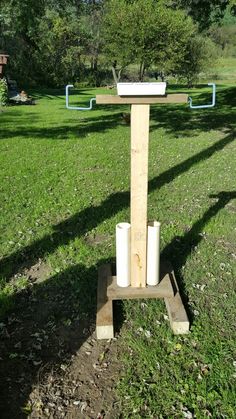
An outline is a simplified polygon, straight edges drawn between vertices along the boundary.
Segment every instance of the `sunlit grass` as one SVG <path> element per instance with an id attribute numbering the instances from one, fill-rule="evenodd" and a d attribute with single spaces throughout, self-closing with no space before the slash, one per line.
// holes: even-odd
<path id="1" fill-rule="evenodd" d="M 152 106 L 150 133 L 148 217 L 162 222 L 161 239 L 162 251 L 173 263 L 192 322 L 191 333 L 184 337 L 174 337 L 170 330 L 163 303 L 158 301 L 133 301 L 124 304 L 126 322 L 123 327 L 120 340 L 124 346 L 125 368 L 119 389 L 124 417 L 169 418 L 192 417 L 234 417 L 235 407 L 235 289 L 234 280 L 236 273 L 235 223 L 236 203 L 235 86 L 222 85 L 217 87 L 217 107 L 210 110 L 191 111 L 187 106 Z M 94 267 L 115 256 L 115 223 L 129 220 L 129 177 L 130 127 L 124 124 L 120 113 L 129 108 L 97 106 L 90 113 L 65 110 L 64 91 L 34 91 L 36 106 L 7 107 L 0 115 L 1 129 L 1 239 L 0 250 L 2 259 L 1 282 L 2 318 L 9 313 L 14 303 L 14 295 L 27 285 L 27 272 L 40 260 L 49 268 L 44 284 L 50 286 L 50 278 L 60 274 L 63 282 L 68 276 L 73 295 L 76 291 L 81 305 L 94 312 L 96 303 Z M 195 87 L 191 92 L 196 103 L 207 103 L 210 98 L 209 89 Z M 72 103 L 87 104 L 90 97 L 103 90 L 81 90 L 79 98 L 73 96 Z M 90 295 L 81 289 L 82 276 L 91 281 Z"/>

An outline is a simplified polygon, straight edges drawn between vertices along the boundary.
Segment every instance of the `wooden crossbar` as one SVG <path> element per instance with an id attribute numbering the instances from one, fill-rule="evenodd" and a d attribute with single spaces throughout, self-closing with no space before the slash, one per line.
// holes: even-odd
<path id="1" fill-rule="evenodd" d="M 137 96 L 133 97 L 129 96 L 125 96 L 103 95 L 97 95 L 96 98 L 96 103 L 99 104 L 116 104 L 120 105 L 125 104 L 175 104 L 187 103 L 188 101 L 188 95 L 186 94 L 169 94 L 171 95 L 161 96 Z"/>

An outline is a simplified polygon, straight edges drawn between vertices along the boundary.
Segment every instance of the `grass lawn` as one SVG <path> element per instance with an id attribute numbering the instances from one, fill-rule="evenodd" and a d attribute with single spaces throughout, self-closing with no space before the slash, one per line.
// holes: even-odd
<path id="1" fill-rule="evenodd" d="M 236 58 L 234 57 L 220 57 L 216 62 L 214 66 L 208 70 L 205 75 L 205 80 L 209 80 L 214 79 L 218 81 L 223 80 L 226 82 L 236 83 Z"/>
<path id="2" fill-rule="evenodd" d="M 217 105 L 214 109 L 192 111 L 185 105 L 151 106 L 148 218 L 162 222 L 161 237 L 162 254 L 172 261 L 191 321 L 191 332 L 184 336 L 172 336 L 163 301 L 135 301 L 122 303 L 119 308 L 124 318 L 118 342 L 122 349 L 119 361 L 123 366 L 117 390 L 121 404 L 122 418 L 236 418 L 236 404 L 235 286 L 236 270 L 236 182 L 236 144 L 235 140 L 236 120 L 236 86 L 220 84 L 217 88 Z M 115 225 L 122 221 L 129 221 L 129 167 L 130 127 L 124 124 L 120 114 L 129 107 L 96 106 L 92 112 L 66 111 L 64 92 L 60 91 L 32 91 L 36 101 L 36 106 L 7 107 L 0 115 L 0 148 L 1 156 L 0 205 L 1 235 L 0 324 L 2 329 L 14 311 L 20 294 L 33 293 L 37 305 L 53 294 L 66 296 L 62 307 L 54 303 L 54 309 L 45 315 L 45 322 L 50 321 L 70 329 L 79 316 L 94 324 L 96 297 L 97 266 L 115 257 Z M 21 350 L 16 347 L 2 357 L 9 368 L 17 368 Z M 191 89 L 195 105 L 211 100 L 206 88 Z M 87 104 L 89 98 L 102 90 L 80 90 L 81 103 Z M 42 276 L 35 281 L 34 274 L 39 269 Z M 76 95 L 71 101 L 77 103 Z"/>

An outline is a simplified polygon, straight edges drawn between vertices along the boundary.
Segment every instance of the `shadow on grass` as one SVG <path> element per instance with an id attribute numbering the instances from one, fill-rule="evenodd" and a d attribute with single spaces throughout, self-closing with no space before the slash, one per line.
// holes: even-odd
<path id="1" fill-rule="evenodd" d="M 14 297 L 14 309 L 8 317 L 5 325 L 1 323 L 0 334 L 1 361 L 0 366 L 0 391 L 1 397 L 0 402 L 1 418 L 22 418 L 26 416 L 22 411 L 22 407 L 26 405 L 34 384 L 53 370 L 60 374 L 60 367 L 70 361 L 72 355 L 76 353 L 93 332 L 95 328 L 96 298 L 97 266 L 87 268 L 81 264 L 68 268 L 63 272 L 55 275 L 44 283 L 35 284 Z M 210 219 L 216 215 L 231 200 L 236 198 L 236 191 L 227 191 L 211 196 L 217 200 L 192 227 L 188 232 L 181 237 L 175 237 L 169 245 L 163 250 L 163 255 L 172 258 L 177 274 L 182 295 L 187 303 L 187 297 L 180 271 L 190 253 L 202 240 L 201 232 Z M 108 260 L 100 260 L 98 264 L 108 263 Z M 79 392 L 74 394 L 75 399 L 80 398 Z M 122 303 L 120 309 L 122 314 Z"/>
<path id="2" fill-rule="evenodd" d="M 169 183 L 181 174 L 186 172 L 192 167 L 200 162 L 208 159 L 216 153 L 222 150 L 229 144 L 235 140 L 236 131 L 233 131 L 209 147 L 190 157 L 184 161 L 174 166 L 162 173 L 158 176 L 149 181 L 149 192 L 162 187 L 164 185 Z"/>
<path id="3" fill-rule="evenodd" d="M 90 88 L 92 89 L 86 88 L 81 88 L 79 89 L 75 88 L 71 88 L 69 91 L 69 102 L 71 102 L 72 101 L 74 106 L 80 106 L 81 99 L 80 99 L 82 95 L 82 102 L 89 102 L 91 98 L 96 96 L 98 94 L 104 94 L 104 88 L 103 90 L 102 88 L 100 93 L 98 92 L 98 88 Z M 61 99 L 63 99 L 65 104 L 65 87 L 56 89 L 55 88 L 49 89 L 48 88 L 37 90 L 38 89 L 33 89 L 31 93 L 30 93 L 33 98 L 37 100 L 38 99 L 43 99 L 45 98 L 51 100 L 56 98 Z"/>
<path id="4" fill-rule="evenodd" d="M 96 207 L 90 206 L 64 221 L 54 226 L 53 225 L 54 232 L 29 245 L 7 257 L 2 259 L 0 266 L 0 270 L 7 279 L 11 278 L 14 274 L 32 266 L 39 258 L 43 258 L 46 254 L 51 253 L 61 245 L 67 244 L 76 237 L 82 236 L 87 232 L 95 228 L 98 224 L 111 217 L 129 205 L 129 192 L 121 192 L 109 196 L 101 205 Z"/>
<path id="5" fill-rule="evenodd" d="M 33 112 L 24 112 L 18 108 L 18 109 L 14 108 L 14 112 L 9 111 L 9 108 L 5 108 L 3 112 L 0 115 L 0 122 L 1 126 L 0 131 L 0 139 L 8 139 L 6 138 L 12 137 L 11 132 L 15 132 L 15 128 L 16 124 L 20 126 L 22 125 L 24 130 L 25 130 L 25 125 L 28 124 L 29 119 L 32 122 L 37 122 L 39 119 L 37 114 Z M 5 129 L 4 129 L 2 124 L 3 124 L 5 123 L 9 124 L 9 128 Z M 16 131 L 18 132 L 18 127 Z"/>
<path id="6" fill-rule="evenodd" d="M 31 92 L 30 90 L 30 95 L 35 99 L 47 99 L 52 100 L 56 98 L 63 99 L 65 102 L 65 88 L 63 87 L 64 88 L 60 88 L 56 89 L 54 88 L 48 89 L 50 88 L 42 88 L 39 90 L 34 88 Z M 81 96 L 88 95 L 88 88 L 86 93 L 86 89 L 82 89 L 78 91 L 71 90 L 70 92 L 70 96 Z"/>
<path id="7" fill-rule="evenodd" d="M 28 397 L 40 373 L 43 377 L 52 367 L 60 369 L 60 365 L 70 360 L 71 356 L 77 351 L 94 330 L 96 307 L 97 265 L 87 268 L 82 265 L 69 267 L 63 272 L 55 275 L 43 283 L 37 283 L 13 297 L 15 305 L 13 311 L 8 317 L 5 326 L 1 326 L 1 338 L 0 342 L 2 362 L 0 364 L 0 381 L 1 399 L 0 406 L 2 418 L 16 418 L 25 417 L 20 408 L 28 401 Z M 88 207 L 66 220 L 54 226 L 54 232 L 24 248 L 2 259 L 1 266 L 3 276 L 8 279 L 25 269 L 30 267 L 40 258 L 53 251 L 61 245 L 68 243 L 76 237 L 81 236 L 129 205 L 129 191 L 110 195 L 98 207 Z M 164 256 L 171 259 L 176 270 L 180 285 L 181 292 L 187 304 L 188 298 L 180 272 L 193 248 L 199 244 L 202 239 L 201 232 L 205 225 L 232 199 L 236 199 L 236 192 L 221 192 L 212 198 L 217 199 L 189 231 L 181 237 L 175 237 L 163 251 Z M 209 158 L 215 153 L 223 149 L 235 139 L 234 134 L 232 130 L 227 136 L 206 149 L 164 172 L 149 182 L 149 188 L 150 192 L 172 181 L 181 173 L 187 172 L 194 165 Z M 229 131 L 234 122 L 230 118 Z M 99 265 L 108 261 L 100 260 Z"/>
<path id="8" fill-rule="evenodd" d="M 75 126 L 75 121 L 69 121 L 67 125 L 61 125 L 47 128 L 45 127 L 33 127 L 27 126 L 23 123 L 26 122 L 26 113 L 21 120 L 20 116 L 18 119 L 19 126 L 15 127 L 15 126 L 5 129 L 1 129 L 1 139 L 8 139 L 18 137 L 22 137 L 32 139 L 41 139 L 43 140 L 48 139 L 53 141 L 58 140 L 64 140 L 72 137 L 80 139 L 88 136 L 88 134 L 99 132 L 106 132 L 117 127 L 117 125 L 121 123 L 121 114 L 119 113 L 111 114 L 107 113 L 102 116 L 98 116 L 91 118 L 82 118 L 78 119 L 78 122 Z M 69 125 L 69 122 L 73 122 L 73 126 Z"/>
<path id="9" fill-rule="evenodd" d="M 212 218 L 216 216 L 218 212 L 224 208 L 231 200 L 236 199 L 236 191 L 222 191 L 215 195 L 210 195 L 210 199 L 211 198 L 218 200 L 210 206 L 199 220 L 195 222 L 189 231 L 182 236 L 178 236 L 174 237 L 170 244 L 167 245 L 163 250 L 162 254 L 165 258 L 169 259 L 170 258 L 173 264 L 174 269 L 177 275 L 177 278 L 183 300 L 187 309 L 190 321 L 191 323 L 193 319 L 193 315 L 188 305 L 188 296 L 185 288 L 184 279 L 181 274 L 181 269 L 185 264 L 190 254 L 203 239 L 203 235 L 201 234 L 205 227 Z"/>
<path id="10" fill-rule="evenodd" d="M 0 263 L 0 270 L 4 278 L 9 279 L 16 274 L 32 266 L 39 258 L 43 258 L 46 254 L 51 253 L 59 246 L 67 244 L 76 237 L 82 236 L 87 232 L 93 229 L 105 220 L 113 216 L 123 209 L 129 207 L 129 191 L 113 193 L 105 199 L 99 206 L 89 206 L 66 220 L 52 227 L 54 232 L 42 238 L 2 259 Z M 182 173 L 186 172 L 192 167 L 200 162 L 210 158 L 213 154 L 222 150 L 235 139 L 235 133 L 233 132 L 206 149 L 167 170 L 156 177 L 149 181 L 148 190 L 151 192 L 169 183 Z"/>
<path id="11" fill-rule="evenodd" d="M 169 134 L 175 137 L 192 137 L 197 136 L 202 132 L 213 130 L 223 130 L 228 133 L 236 128 L 236 119 L 232 107 L 235 106 L 236 88 L 231 87 L 220 91 L 217 95 L 216 107 L 211 109 L 204 109 L 190 110 L 187 105 L 160 105 L 151 107 L 151 121 L 150 132 L 154 131 L 159 128 L 163 128 Z M 67 124 L 45 128 L 43 127 L 24 126 L 19 128 L 14 126 L 8 129 L 1 129 L 2 138 L 10 138 L 20 136 L 24 136 L 24 138 L 49 139 L 53 140 L 58 139 L 67 139 L 72 135 L 79 139 L 85 137 L 90 133 L 106 132 L 115 128 L 122 120 L 121 113 L 127 111 L 127 106 L 111 106 L 98 106 L 99 115 L 93 113 L 96 111 L 85 112 L 83 119 L 81 111 L 78 114 L 78 124 L 75 126 L 75 120 L 69 119 Z M 198 103 L 209 103 L 209 93 L 202 93 L 194 100 Z M 80 104 L 86 106 L 87 102 L 84 97 Z M 99 113 L 103 111 L 103 116 Z M 73 111 L 68 111 L 68 114 Z"/>
<path id="12" fill-rule="evenodd" d="M 69 268 L 62 273 L 54 276 L 44 283 L 34 285 L 16 296 L 14 312 L 8 318 L 7 334 L 1 336 L 2 356 L 4 363 L 0 364 L 2 402 L 0 406 L 3 418 L 13 417 L 17 418 L 24 417 L 20 412 L 20 408 L 24 406 L 39 373 L 43 376 L 51 367 L 60 369 L 60 365 L 70 359 L 71 355 L 75 353 L 95 329 L 96 298 L 97 266 L 89 268 L 79 265 Z M 62 244 L 66 244 L 75 237 L 79 236 L 92 229 L 101 222 L 129 205 L 129 192 L 124 192 L 111 195 L 98 207 L 90 207 L 54 227 L 55 232 L 5 259 L 3 264 L 10 277 L 21 269 L 29 267 L 36 261 Z M 187 309 L 190 320 L 194 317 L 188 307 L 188 297 L 181 273 L 181 269 L 190 254 L 203 238 L 201 233 L 211 218 L 215 216 L 231 200 L 236 198 L 236 192 L 226 191 L 211 197 L 217 199 L 187 233 L 180 237 L 176 237 L 165 248 L 162 253 L 164 257 L 172 261 L 177 277 L 182 296 Z M 215 149 L 211 147 L 198 155 L 194 156 L 192 162 L 188 159 L 182 167 L 183 172 L 187 170 L 194 164 L 210 156 L 224 147 L 233 140 L 233 135 L 217 142 Z M 180 164 L 150 182 L 150 190 L 155 189 L 174 179 L 176 174 L 180 173 Z M 43 346 L 39 356 L 37 350 L 37 337 L 44 340 L 47 336 L 47 345 Z M 123 320 L 122 301 L 118 308 L 118 326 L 121 327 Z M 69 327 L 65 324 L 68 318 L 71 322 Z M 101 260 L 98 265 L 108 262 Z"/>
<path id="13" fill-rule="evenodd" d="M 97 265 L 87 268 L 81 264 L 68 268 L 63 272 L 55 275 L 45 282 L 37 283 L 14 296 L 14 309 L 0 328 L 0 351 L 1 355 L 0 366 L 0 410 L 2 419 L 17 418 L 25 418 L 26 414 L 21 410 L 27 403 L 30 394 L 34 385 L 45 376 L 56 370 L 59 377 L 61 372 L 60 366 L 68 363 L 73 355 L 78 352 L 81 346 L 95 330 L 96 297 L 97 277 Z M 75 400 L 81 399 L 79 387 L 70 400 L 71 405 Z M 108 261 L 100 260 L 99 265 Z"/>
<path id="14" fill-rule="evenodd" d="M 202 132 L 206 132 L 212 130 L 223 130 L 229 132 L 236 128 L 236 120 L 233 108 L 236 104 L 236 87 L 231 87 L 221 91 L 217 94 L 216 107 L 207 109 L 200 109 L 192 110 L 183 105 L 179 106 L 163 106 L 153 107 L 151 110 L 152 123 L 150 129 L 152 131 L 158 128 L 164 128 L 166 132 L 177 137 L 197 136 Z M 193 100 L 195 104 L 203 104 L 210 103 L 209 96 L 205 93 L 203 93 Z"/>

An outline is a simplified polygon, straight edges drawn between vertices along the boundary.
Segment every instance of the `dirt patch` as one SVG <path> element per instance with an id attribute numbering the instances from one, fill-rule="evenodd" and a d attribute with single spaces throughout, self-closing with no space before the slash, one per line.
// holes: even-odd
<path id="1" fill-rule="evenodd" d="M 61 364 L 59 372 L 52 369 L 48 371 L 40 370 L 38 374 L 38 382 L 29 397 L 29 409 L 32 409 L 29 418 L 59 417 L 64 418 L 119 418 L 119 404 L 114 391 L 118 376 L 119 367 L 117 359 L 117 344 L 114 342 L 106 342 L 108 343 L 97 342 L 93 334 L 81 347 L 78 351 L 72 358 L 70 364 Z"/>
<path id="2" fill-rule="evenodd" d="M 23 270 L 23 274 L 29 281 L 34 282 L 38 282 L 38 283 L 42 282 L 48 278 L 50 274 L 51 270 L 49 266 L 44 262 L 40 259 L 39 260 L 35 265 L 34 265 L 28 269 Z"/>
<path id="3" fill-rule="evenodd" d="M 89 233 L 85 235 L 85 243 L 91 246 L 99 245 L 112 242 L 111 241 L 111 239 L 110 235 L 104 234 L 99 234 Z"/>
<path id="4" fill-rule="evenodd" d="M 236 213 L 236 205 L 234 203 L 230 202 L 231 203 L 229 203 L 224 207 L 231 213 Z"/>
<path id="5" fill-rule="evenodd" d="M 96 295 L 96 288 L 97 266 L 87 269 L 83 266 L 70 267 L 66 272 L 60 273 L 48 279 L 48 268 L 41 263 L 33 266 L 28 272 L 29 286 L 14 297 L 14 310 L 0 322 L 0 405 L 1 419 L 10 418 L 64 418 L 113 419 L 121 417 L 116 392 L 116 384 L 120 374 L 119 351 L 119 340 L 105 341 L 97 341 L 95 335 Z"/>

